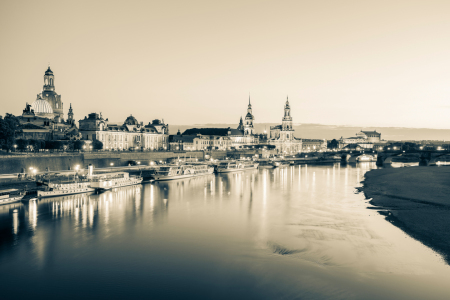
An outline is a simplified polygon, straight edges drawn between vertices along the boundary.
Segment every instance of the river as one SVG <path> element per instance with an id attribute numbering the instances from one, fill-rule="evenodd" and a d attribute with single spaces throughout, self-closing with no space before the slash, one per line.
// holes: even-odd
<path id="1" fill-rule="evenodd" d="M 293 166 L 279 169 L 266 169 L 147 184 L 122 188 L 97 195 L 75 195 L 0 206 L 0 299 L 156 299 L 448 299 L 450 268 L 439 255 L 385 220 L 354 187 L 360 187 L 366 171 L 376 167 L 374 163 L 361 163 L 354 165 Z"/>

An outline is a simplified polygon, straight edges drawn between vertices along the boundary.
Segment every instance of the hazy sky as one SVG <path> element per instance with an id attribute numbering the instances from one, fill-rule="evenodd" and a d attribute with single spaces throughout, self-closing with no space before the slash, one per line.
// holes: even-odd
<path id="1" fill-rule="evenodd" d="M 0 113 L 21 114 L 26 102 L 32 103 L 42 89 L 44 73 L 49 62 L 55 75 L 56 92 L 62 95 L 66 114 L 71 102 L 77 121 L 91 112 L 101 112 L 112 121 L 123 121 L 130 113 L 146 123 L 155 118 L 162 118 L 170 124 L 221 123 L 238 123 L 240 116 L 245 116 L 249 92 L 251 96 L 256 122 L 281 122 L 285 98 L 289 95 L 294 122 L 345 125 L 450 128 L 450 1 L 234 1 L 0 1 L 0 85 L 2 89 Z"/>

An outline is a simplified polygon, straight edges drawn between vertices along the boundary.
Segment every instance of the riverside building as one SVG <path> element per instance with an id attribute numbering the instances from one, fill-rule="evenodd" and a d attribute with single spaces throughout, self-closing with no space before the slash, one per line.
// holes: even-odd
<path id="1" fill-rule="evenodd" d="M 103 150 L 148 150 L 152 151 L 159 150 L 168 150 L 169 125 L 163 123 L 163 120 L 156 119 L 144 126 L 143 122 L 138 122 L 136 118 L 131 115 L 127 117 L 123 124 L 111 123 L 108 119 L 104 119 L 101 114 L 91 113 L 86 117 L 79 121 L 79 130 L 84 140 L 97 140 L 103 143 Z"/>
<path id="2" fill-rule="evenodd" d="M 267 144 L 276 146 L 277 153 L 281 154 L 290 155 L 298 153 L 302 151 L 302 140 L 294 137 L 293 120 L 291 114 L 289 102 L 288 98 L 287 98 L 284 109 L 284 116 L 282 120 L 282 125 L 270 126 L 270 137 Z"/>
<path id="3" fill-rule="evenodd" d="M 22 134 L 16 138 L 28 139 L 47 140 L 70 139 L 79 139 L 80 136 L 76 128 L 72 106 L 69 108 L 67 121 L 64 119 L 63 104 L 61 100 L 61 96 L 55 92 L 55 84 L 53 71 L 48 67 L 44 74 L 44 83 L 42 92 L 37 95 L 36 99 L 30 106 L 27 102 L 21 116 L 17 116 L 22 128 Z"/>
<path id="4" fill-rule="evenodd" d="M 231 149 L 231 138 L 227 136 L 217 135 L 188 134 L 189 135 L 182 134 L 178 131 L 177 135 L 170 136 L 170 150 L 176 151 L 179 150 L 187 151 L 216 150 L 227 150 Z"/>
<path id="5" fill-rule="evenodd" d="M 372 149 L 374 146 L 374 144 L 382 143 L 381 137 L 381 133 L 379 133 L 375 130 L 376 131 L 362 131 L 361 129 L 361 131 L 357 133 L 354 137 L 345 138 L 341 137 L 339 141 L 340 148 L 344 148 L 352 144 L 358 145 L 360 148 L 365 149 Z"/>
<path id="6" fill-rule="evenodd" d="M 226 150 L 241 149 L 258 146 L 259 142 L 259 137 L 256 135 L 253 122 L 255 118 L 252 112 L 252 106 L 249 96 L 249 101 L 247 109 L 247 113 L 244 121 L 241 116 L 237 129 L 229 128 L 194 128 L 185 130 L 182 134 L 174 135 L 170 137 L 171 150 L 175 150 Z"/>

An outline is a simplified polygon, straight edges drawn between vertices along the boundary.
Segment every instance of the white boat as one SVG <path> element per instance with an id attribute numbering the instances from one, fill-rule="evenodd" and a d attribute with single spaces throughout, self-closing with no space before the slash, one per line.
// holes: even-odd
<path id="1" fill-rule="evenodd" d="M 107 190 L 120 187 L 134 185 L 142 183 L 143 179 L 141 176 L 131 176 L 126 172 L 114 172 L 112 173 L 98 174 L 90 176 L 90 185 L 92 189 L 99 190 Z"/>
<path id="2" fill-rule="evenodd" d="M 24 196 L 18 189 L 3 189 L 5 190 L 0 190 L 0 205 L 8 204 L 20 201 Z"/>
<path id="3" fill-rule="evenodd" d="M 153 177 L 155 181 L 159 181 L 179 179 L 212 174 L 214 170 L 214 168 L 205 164 L 200 165 L 169 165 L 160 167 L 160 168 Z"/>
<path id="4" fill-rule="evenodd" d="M 46 186 L 44 190 L 38 190 L 37 195 L 39 198 L 68 195 L 92 192 L 96 191 L 89 185 L 92 184 L 88 181 L 84 181 L 76 182 L 78 181 L 64 182 L 60 181 L 60 182 L 45 183 Z"/>
<path id="5" fill-rule="evenodd" d="M 289 166 L 289 162 L 283 161 L 272 161 L 272 163 L 275 168 L 280 167 L 285 167 Z"/>
<path id="6" fill-rule="evenodd" d="M 217 172 L 220 173 L 228 173 L 232 172 L 241 171 L 252 169 L 257 169 L 259 165 L 259 163 L 251 161 L 222 161 L 217 167 Z"/>
<path id="7" fill-rule="evenodd" d="M 271 160 L 260 160 L 259 162 L 258 160 L 260 170 L 262 168 L 275 168 L 275 167 L 272 162 Z"/>

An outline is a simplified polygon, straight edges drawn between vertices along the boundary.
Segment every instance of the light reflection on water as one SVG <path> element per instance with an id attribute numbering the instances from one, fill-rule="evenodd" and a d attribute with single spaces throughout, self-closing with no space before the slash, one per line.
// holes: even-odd
<path id="1" fill-rule="evenodd" d="M 386 299 L 404 297 L 411 299 L 440 299 L 449 292 L 446 281 L 450 274 L 449 269 L 436 254 L 391 225 L 373 210 L 367 209 L 368 205 L 362 194 L 356 194 L 354 187 L 359 186 L 365 172 L 375 167 L 374 163 L 361 163 L 356 165 L 302 166 L 248 171 L 122 188 L 97 195 L 89 194 L 51 198 L 29 203 L 0 206 L 0 279 L 3 284 L 0 298 L 45 296 L 49 298 L 116 298 L 187 298 L 304 299 Z"/>

